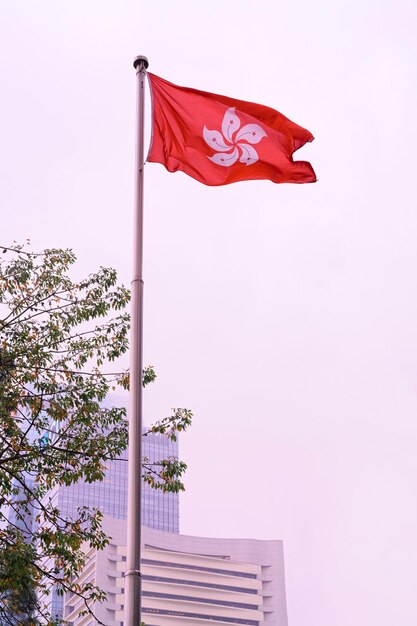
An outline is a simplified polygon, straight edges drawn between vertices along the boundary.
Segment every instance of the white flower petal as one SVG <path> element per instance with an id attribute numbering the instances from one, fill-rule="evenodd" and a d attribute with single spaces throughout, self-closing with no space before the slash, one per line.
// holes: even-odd
<path id="1" fill-rule="evenodd" d="M 226 110 L 222 124 L 222 131 L 225 139 L 232 143 L 233 143 L 233 135 L 240 127 L 240 121 L 239 117 L 235 113 L 235 108 L 230 108 Z"/>
<path id="2" fill-rule="evenodd" d="M 237 148 L 234 148 L 233 152 L 229 154 L 221 153 L 215 153 L 212 157 L 208 157 L 211 161 L 218 165 L 225 166 L 223 167 L 228 167 L 234 164 L 237 160 L 239 156 L 239 152 Z"/>
<path id="3" fill-rule="evenodd" d="M 204 126 L 203 132 L 203 136 L 207 144 L 214 150 L 219 150 L 224 151 L 231 150 L 232 146 L 226 144 L 223 137 L 219 131 L 209 130 Z"/>
<path id="4" fill-rule="evenodd" d="M 252 144 L 258 143 L 262 138 L 268 136 L 264 130 L 260 125 L 256 124 L 248 124 L 241 128 L 236 137 L 235 140 L 237 142 L 243 139 L 244 140 Z"/>
<path id="5" fill-rule="evenodd" d="M 259 160 L 258 155 L 256 151 L 251 145 L 244 143 L 238 143 L 239 148 L 241 149 L 242 153 L 240 157 L 240 162 L 247 164 L 245 165 L 250 165 L 254 163 Z"/>

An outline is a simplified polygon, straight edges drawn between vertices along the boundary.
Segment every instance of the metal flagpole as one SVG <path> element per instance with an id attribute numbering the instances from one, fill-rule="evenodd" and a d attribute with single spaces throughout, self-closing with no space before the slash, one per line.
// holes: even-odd
<path id="1" fill-rule="evenodd" d="M 143 279 L 142 275 L 143 257 L 143 179 L 144 157 L 144 86 L 148 61 L 145 56 L 139 56 L 134 59 L 137 81 L 137 118 L 135 176 L 134 239 L 133 274 L 131 288 L 130 371 L 129 416 L 128 479 L 127 548 L 127 570 L 125 574 L 125 605 L 124 626 L 140 626 L 141 600 L 141 574 L 140 569 L 141 547 L 141 516 L 142 476 L 142 382 L 143 360 Z"/>

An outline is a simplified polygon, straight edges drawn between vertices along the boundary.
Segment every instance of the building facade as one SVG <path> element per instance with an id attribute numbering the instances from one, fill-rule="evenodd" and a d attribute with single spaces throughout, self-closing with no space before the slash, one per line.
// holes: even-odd
<path id="1" fill-rule="evenodd" d="M 85 506 L 98 509 L 105 515 L 118 520 L 126 520 L 127 514 L 127 449 L 119 459 L 108 462 L 103 480 L 90 483 L 80 481 L 73 485 L 57 487 L 50 491 L 46 497 L 59 509 L 62 517 L 77 518 L 77 508 Z M 143 482 L 142 497 L 142 525 L 169 533 L 179 533 L 179 495 L 175 493 L 164 493 L 160 490 L 153 489 Z M 152 434 L 143 437 L 142 447 L 143 457 L 147 458 L 149 462 L 154 462 L 172 457 L 178 458 L 178 443 L 171 441 L 165 436 L 158 433 Z M 63 613 L 63 598 L 54 588 L 49 596 L 44 600 L 53 618 L 61 618 Z"/>
<path id="2" fill-rule="evenodd" d="M 104 515 L 108 515 L 117 519 L 127 519 L 127 502 L 128 450 L 124 450 L 119 459 L 108 462 L 103 480 L 90 483 L 80 481 L 73 485 L 59 488 L 48 496 L 55 498 L 58 508 L 64 516 L 71 517 L 76 515 L 78 507 L 83 506 L 98 508 Z M 179 533 L 179 494 L 171 493 L 163 494 L 161 490 L 156 490 L 143 483 L 142 496 L 142 524 L 162 531 Z M 165 436 L 158 433 L 151 433 L 145 436 L 148 429 L 144 427 L 142 441 L 142 455 L 151 463 L 156 462 L 169 458 L 178 458 L 178 443 L 170 440 Z M 111 408 L 115 406 L 126 406 L 128 397 L 114 394 L 109 394 L 102 403 L 103 408 Z"/>
<path id="3" fill-rule="evenodd" d="M 108 462 L 103 480 L 90 483 L 84 481 L 68 486 L 57 488 L 47 496 L 55 501 L 62 514 L 66 517 L 75 517 L 79 506 L 86 506 L 100 509 L 103 514 L 119 519 L 126 519 L 127 513 L 127 449 L 119 459 Z M 148 484 L 144 483 L 142 493 L 142 525 L 168 532 L 179 533 L 179 497 L 177 493 L 164 493 L 160 490 L 152 489 Z M 142 442 L 143 454 L 151 463 L 173 457 L 178 459 L 178 443 L 171 441 L 165 436 L 158 433 L 144 436 Z"/>
<path id="4" fill-rule="evenodd" d="M 143 528 L 142 545 L 142 619 L 147 626 L 262 626 L 288 626 L 286 605 L 283 550 L 282 541 L 265 541 L 246 539 L 219 539 L 188 536 L 163 532 L 149 528 Z M 108 535 L 112 537 L 110 544 L 102 551 L 89 550 L 88 562 L 78 582 L 90 581 L 106 591 L 107 601 L 94 607 L 96 618 L 108 626 L 123 626 L 124 612 L 124 573 L 126 569 L 126 521 L 107 517 L 102 522 Z M 95 626 L 98 622 L 90 615 L 80 615 L 85 605 L 78 597 L 65 594 L 63 618 L 73 626 Z"/>
<path id="5" fill-rule="evenodd" d="M 243 539 L 218 539 L 179 535 L 179 494 L 165 494 L 144 484 L 142 495 L 142 619 L 147 626 L 288 626 L 286 605 L 283 548 L 281 541 L 266 541 Z M 46 495 L 65 517 L 76 517 L 78 507 L 98 507 L 104 514 L 103 529 L 110 538 L 110 543 L 101 551 L 86 547 L 86 565 L 77 580 L 80 584 L 90 582 L 106 592 L 107 602 L 95 604 L 94 615 L 83 613 L 85 606 L 84 600 L 70 593 L 58 595 L 55 588 L 45 599 L 45 605 L 52 618 L 63 618 L 68 626 L 95 626 L 100 623 L 110 626 L 123 626 L 124 612 L 124 575 L 126 568 L 127 452 L 118 459 L 108 463 L 103 481 L 88 483 L 81 481 L 74 485 L 57 488 Z M 159 434 L 150 434 L 143 438 L 143 455 L 151 462 L 173 457 L 178 459 L 178 445 Z"/>

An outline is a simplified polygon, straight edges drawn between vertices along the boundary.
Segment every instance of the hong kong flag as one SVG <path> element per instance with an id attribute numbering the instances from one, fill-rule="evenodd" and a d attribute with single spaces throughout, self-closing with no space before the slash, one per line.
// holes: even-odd
<path id="1" fill-rule="evenodd" d="M 310 132 L 294 123 L 274 109 L 261 105 L 189 88 L 179 87 L 149 72 L 153 104 L 153 135 L 148 161 L 162 163 L 169 172 L 182 171 L 204 184 L 212 186 L 223 185 L 245 180 L 266 179 L 276 183 L 308 183 L 316 181 L 316 176 L 311 164 L 305 161 L 293 161 L 293 153 L 314 138 Z"/>

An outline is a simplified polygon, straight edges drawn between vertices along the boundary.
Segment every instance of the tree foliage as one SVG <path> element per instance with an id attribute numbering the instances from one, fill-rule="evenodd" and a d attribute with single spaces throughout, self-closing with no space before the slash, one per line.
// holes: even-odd
<path id="1" fill-rule="evenodd" d="M 72 250 L 49 249 L 33 254 L 26 247 L 15 244 L 9 247 L 0 247 L 3 253 L 0 259 L 0 506 L 0 623 L 32 625 L 52 623 L 44 606 L 53 583 L 63 592 L 70 591 L 84 599 L 85 610 L 91 612 L 94 602 L 104 599 L 102 591 L 90 583 L 79 585 L 73 580 L 85 565 L 84 544 L 100 549 L 109 541 L 101 529 L 101 511 L 80 507 L 75 518 L 68 518 L 62 514 L 51 496 L 56 488 L 71 485 L 81 480 L 91 482 L 103 479 L 107 462 L 118 458 L 127 447 L 127 424 L 124 407 L 103 407 L 103 399 L 119 386 L 128 389 L 129 372 L 109 370 L 128 349 L 129 315 L 125 310 L 130 298 L 129 290 L 117 284 L 116 271 L 103 267 L 81 280 L 71 280 L 69 273 L 76 260 Z M 175 492 L 183 489 L 182 476 L 187 467 L 182 461 L 170 458 L 155 463 L 143 458 L 143 479 L 155 488 Z M 172 440 L 191 423 L 192 413 L 186 409 L 174 409 L 172 415 L 157 422 L 144 434 L 163 433 Z M 155 372 L 151 366 L 143 371 L 143 385 L 154 381 Z"/>

